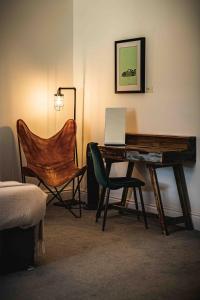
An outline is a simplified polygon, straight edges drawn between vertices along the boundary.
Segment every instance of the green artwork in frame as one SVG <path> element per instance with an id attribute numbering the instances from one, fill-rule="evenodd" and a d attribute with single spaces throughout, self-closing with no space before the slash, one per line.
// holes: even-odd
<path id="1" fill-rule="evenodd" d="M 125 40 L 115 41 L 115 93 L 145 93 L 145 39 L 143 36 L 142 38 L 138 38 Z"/>
<path id="2" fill-rule="evenodd" d="M 120 86 L 135 85 L 137 84 L 137 46 L 133 46 L 129 47 L 121 47 L 119 50 L 119 80 Z"/>

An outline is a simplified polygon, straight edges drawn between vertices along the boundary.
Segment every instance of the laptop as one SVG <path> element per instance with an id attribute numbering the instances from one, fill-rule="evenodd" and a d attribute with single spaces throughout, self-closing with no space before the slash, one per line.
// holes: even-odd
<path id="1" fill-rule="evenodd" d="M 108 146 L 124 146 L 125 144 L 125 126 L 126 126 L 125 122 L 126 116 L 126 108 L 106 108 L 105 113 L 105 127 L 104 144 Z"/>

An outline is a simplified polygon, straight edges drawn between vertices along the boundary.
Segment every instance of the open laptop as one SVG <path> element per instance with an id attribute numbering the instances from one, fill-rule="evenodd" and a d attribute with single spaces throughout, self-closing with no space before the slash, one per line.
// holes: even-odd
<path id="1" fill-rule="evenodd" d="M 124 146 L 125 144 L 125 126 L 126 126 L 125 122 L 126 118 L 126 108 L 106 108 L 105 113 L 105 129 L 104 144 L 108 146 Z"/>

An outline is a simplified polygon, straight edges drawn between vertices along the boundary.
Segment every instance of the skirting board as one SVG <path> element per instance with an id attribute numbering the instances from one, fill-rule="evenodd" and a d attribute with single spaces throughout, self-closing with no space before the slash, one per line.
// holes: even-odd
<path id="1" fill-rule="evenodd" d="M 182 215 L 182 212 L 173 208 L 168 207 L 164 207 L 164 211 L 166 216 L 177 217 Z M 192 222 L 195 230 L 199 230 L 200 232 L 200 214 L 197 214 L 191 213 Z M 151 205 L 145 204 L 145 206 L 146 212 L 153 213 L 153 214 L 157 214 L 157 209 L 155 205 Z M 113 201 L 120 201 L 120 199 L 113 198 Z M 130 207 L 131 209 L 131 206 L 134 207 L 134 204 L 130 204 L 129 208 Z"/>
<path id="2" fill-rule="evenodd" d="M 198 213 L 193 213 L 192 211 L 191 215 L 194 228 L 196 230 L 200 231 L 200 214 Z M 179 216 L 183 213 L 181 211 L 175 210 L 169 207 L 164 207 L 164 209 L 166 216 L 170 216 L 175 217 Z M 152 205 L 149 205 L 145 204 L 145 208 L 147 212 L 157 214 L 157 210 L 156 206 Z M 87 192 L 82 190 L 81 193 L 81 201 L 87 203 Z M 64 198 L 67 199 L 71 197 L 71 190 L 68 190 L 64 191 Z M 116 202 L 120 201 L 120 199 L 115 197 L 110 197 L 110 201 L 112 202 Z M 130 203 L 129 208 L 133 207 L 134 209 L 134 204 Z"/>

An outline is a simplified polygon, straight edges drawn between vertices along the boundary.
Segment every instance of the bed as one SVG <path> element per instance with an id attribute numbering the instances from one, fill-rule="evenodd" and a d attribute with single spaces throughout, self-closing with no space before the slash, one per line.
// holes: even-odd
<path id="1" fill-rule="evenodd" d="M 47 194 L 43 192 L 40 188 L 33 184 L 27 184 L 14 181 L 7 181 L 5 182 L 0 182 L 0 274 L 3 274 L 12 271 L 27 269 L 35 264 L 36 258 L 44 251 L 43 230 L 43 222 L 46 210 L 46 204 Z"/>

